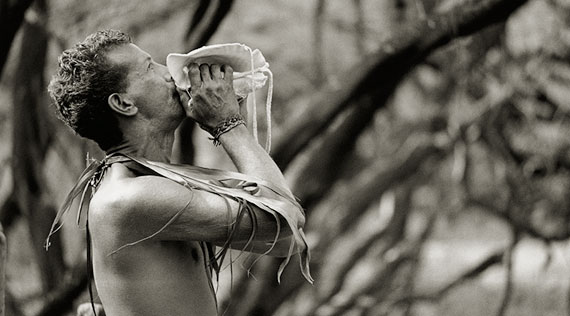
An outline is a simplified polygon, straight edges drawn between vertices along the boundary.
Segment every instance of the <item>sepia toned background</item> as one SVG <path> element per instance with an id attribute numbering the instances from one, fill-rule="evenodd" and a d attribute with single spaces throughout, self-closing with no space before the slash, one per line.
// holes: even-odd
<path id="1" fill-rule="evenodd" d="M 84 230 L 71 213 L 48 253 L 42 248 L 56 211 L 84 167 L 86 155 L 100 159 L 102 154 L 93 143 L 80 139 L 56 119 L 46 88 L 61 52 L 98 29 L 115 28 L 129 33 L 137 44 L 163 64 L 168 53 L 184 53 L 206 44 L 238 42 L 262 50 L 274 75 L 272 156 L 282 169 L 307 213 L 306 233 L 312 250 L 313 286 L 302 279 L 295 261 L 288 266 L 278 286 L 276 276 L 279 260 L 264 258 L 251 266 L 256 257 L 244 256 L 221 274 L 218 291 L 221 315 L 319 315 L 477 316 L 482 315 L 570 315 L 570 17 L 570 0 L 229 0 L 207 1 L 157 0 L 0 0 L 0 219 L 7 241 L 5 316 L 74 315 L 77 305 L 88 301 Z M 224 151 L 211 145 L 206 134 L 186 121 L 179 132 L 179 141 L 188 147 L 175 150 L 177 160 L 208 167 L 233 169 Z M 263 101 L 258 103 L 261 142 L 265 136 Z M 264 91 L 258 92 L 258 100 L 264 100 Z"/>

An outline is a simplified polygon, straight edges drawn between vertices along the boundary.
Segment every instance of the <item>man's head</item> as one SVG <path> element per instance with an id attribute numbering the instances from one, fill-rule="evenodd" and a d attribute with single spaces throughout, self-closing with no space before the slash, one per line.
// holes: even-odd
<path id="1" fill-rule="evenodd" d="M 60 118 L 79 135 L 94 140 L 104 150 L 121 142 L 122 134 L 116 117 L 108 105 L 108 97 L 111 93 L 124 91 L 126 87 L 126 74 L 124 69 L 109 62 L 105 55 L 112 48 L 130 43 L 130 37 L 122 32 L 113 30 L 105 30 L 90 35 L 82 42 L 63 52 L 59 58 L 59 69 L 50 82 L 48 90 L 56 105 Z"/>
<path id="2" fill-rule="evenodd" d="M 82 42 L 63 52 L 59 59 L 59 69 L 52 79 L 48 88 L 58 110 L 59 117 L 79 135 L 94 140 L 104 151 L 125 141 L 124 122 L 142 122 L 147 125 L 157 125 L 157 121 L 170 123 L 167 128 L 175 127 L 184 116 L 174 84 L 165 66 L 158 64 L 151 59 L 149 55 L 132 43 L 129 36 L 119 31 L 107 30 L 97 32 L 89 36 Z"/>

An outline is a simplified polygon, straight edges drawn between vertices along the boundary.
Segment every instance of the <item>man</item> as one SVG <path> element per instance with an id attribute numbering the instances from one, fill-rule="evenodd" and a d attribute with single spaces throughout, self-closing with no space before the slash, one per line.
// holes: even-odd
<path id="1" fill-rule="evenodd" d="M 189 64 L 189 75 L 192 86 L 189 97 L 185 91 L 177 90 L 166 68 L 152 60 L 151 56 L 132 43 L 128 36 L 118 31 L 108 30 L 95 33 L 61 55 L 58 73 L 52 79 L 49 88 L 62 120 L 80 135 L 94 140 L 109 155 L 104 161 L 87 170 L 82 178 L 85 187 L 93 190 L 87 219 L 88 247 L 96 287 L 106 314 L 111 316 L 180 315 L 217 315 L 216 300 L 212 290 L 210 270 L 213 264 L 209 244 L 288 258 L 292 252 L 301 252 L 308 261 L 306 245 L 302 232 L 304 213 L 292 196 L 280 171 L 269 156 L 250 135 L 239 114 L 240 108 L 232 86 L 232 68 L 227 65 Z M 233 181 L 226 181 L 224 172 L 169 166 L 175 130 L 185 117 L 195 120 L 221 144 L 241 174 L 227 173 Z M 309 280 L 308 271 L 303 271 Z"/>

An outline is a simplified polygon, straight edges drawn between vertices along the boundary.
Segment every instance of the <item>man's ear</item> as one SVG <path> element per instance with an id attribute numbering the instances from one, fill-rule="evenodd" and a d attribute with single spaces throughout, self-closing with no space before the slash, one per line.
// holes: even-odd
<path id="1" fill-rule="evenodd" d="M 116 112 L 123 115 L 128 116 L 134 116 L 138 111 L 138 109 L 130 99 L 125 96 L 118 93 L 112 93 L 108 98 L 108 103 L 111 109 Z"/>

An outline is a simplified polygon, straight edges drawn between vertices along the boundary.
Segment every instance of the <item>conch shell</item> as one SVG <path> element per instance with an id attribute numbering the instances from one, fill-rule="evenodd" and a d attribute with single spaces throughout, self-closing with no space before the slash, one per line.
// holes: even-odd
<path id="1" fill-rule="evenodd" d="M 191 88 L 190 81 L 188 75 L 188 65 L 191 63 L 204 64 L 224 64 L 229 65 L 234 69 L 233 76 L 234 78 L 233 85 L 236 95 L 244 98 L 253 93 L 252 104 L 252 125 L 254 136 L 257 140 L 257 132 L 256 103 L 254 91 L 263 87 L 269 82 L 266 102 L 267 136 L 265 149 L 269 151 L 271 144 L 271 104 L 273 85 L 273 77 L 268 64 L 263 55 L 258 49 L 253 50 L 249 47 L 243 44 L 237 43 L 231 43 L 227 44 L 219 44 L 206 46 L 193 50 L 186 54 L 182 54 L 172 53 L 167 56 L 166 63 L 168 69 L 176 85 L 180 88 L 186 90 Z"/>

